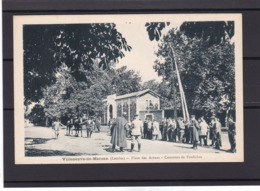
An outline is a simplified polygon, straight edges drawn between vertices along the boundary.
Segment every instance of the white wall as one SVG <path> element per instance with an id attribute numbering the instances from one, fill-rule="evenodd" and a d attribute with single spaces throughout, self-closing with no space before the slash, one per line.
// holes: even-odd
<path id="1" fill-rule="evenodd" d="M 146 94 L 138 98 L 138 109 L 139 111 L 146 110 L 147 104 L 146 100 L 151 100 L 151 101 L 153 105 L 158 104 L 158 109 L 160 109 L 160 107 L 159 98 L 157 98 L 152 95 L 148 93 L 149 94 Z"/>

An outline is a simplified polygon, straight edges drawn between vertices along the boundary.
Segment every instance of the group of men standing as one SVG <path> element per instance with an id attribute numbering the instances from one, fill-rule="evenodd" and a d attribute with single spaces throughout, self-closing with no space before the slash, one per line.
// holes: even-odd
<path id="1" fill-rule="evenodd" d="M 218 118 L 214 116 L 211 117 L 211 121 L 208 125 L 203 116 L 196 120 L 195 115 L 191 115 L 191 118 L 189 122 L 184 121 L 181 117 L 176 120 L 171 118 L 167 119 L 163 119 L 160 123 L 154 120 L 147 120 L 143 122 L 138 118 L 138 115 L 135 115 L 133 121 L 129 123 L 125 117 L 126 113 L 124 113 L 122 117 L 118 117 L 110 122 L 111 134 L 112 151 L 114 152 L 116 146 L 120 146 L 120 151 L 123 152 L 123 148 L 127 147 L 126 136 L 127 138 L 129 134 L 131 138 L 131 148 L 130 152 L 132 152 L 135 146 L 136 141 L 138 145 L 138 150 L 140 153 L 141 147 L 141 138 L 145 139 L 158 140 L 160 136 L 162 141 L 166 141 L 183 143 L 192 144 L 192 149 L 197 149 L 199 144 L 200 145 L 208 146 L 208 140 L 211 139 L 211 146 L 216 147 L 214 148 L 219 149 L 222 145 L 221 134 L 222 130 L 222 126 Z M 236 143 L 235 139 L 236 131 L 236 126 L 234 121 L 232 117 L 229 117 L 227 125 L 228 127 L 228 134 L 229 140 L 231 147 L 230 151 L 234 153 L 236 150 Z"/>
<path id="2" fill-rule="evenodd" d="M 208 146 L 208 140 L 211 140 L 211 146 L 215 146 L 214 147 L 219 150 L 222 145 L 222 141 L 221 137 L 222 131 L 222 126 L 218 117 L 212 116 L 211 121 L 208 125 L 203 116 L 196 120 L 195 115 L 191 115 L 191 119 L 190 122 L 185 122 L 182 118 L 178 118 L 175 122 L 175 120 L 171 118 L 167 120 L 165 119 L 161 122 L 160 127 L 162 136 L 162 140 L 175 142 L 184 143 L 193 144 L 193 148 L 196 149 L 198 148 L 198 144 L 201 145 Z M 236 152 L 235 133 L 235 123 L 232 117 L 229 117 L 227 125 L 229 130 L 228 131 L 229 139 L 231 147 L 230 152 Z"/>
<path id="3" fill-rule="evenodd" d="M 120 147 L 120 151 L 122 152 L 124 151 L 123 149 L 127 147 L 127 143 L 126 139 L 127 135 L 127 132 L 129 132 L 129 127 L 131 131 L 131 148 L 130 152 L 132 152 L 135 146 L 135 142 L 137 142 L 138 148 L 138 152 L 140 152 L 141 148 L 141 139 L 143 124 L 141 123 L 143 122 L 138 119 L 138 115 L 135 115 L 133 121 L 129 124 L 125 117 L 126 117 L 126 112 L 125 114 L 124 112 L 122 117 L 118 117 L 114 120 L 112 121 L 110 125 L 112 130 L 111 139 L 112 148 L 112 152 L 115 152 L 115 148 L 116 146 Z"/>
<path id="4" fill-rule="evenodd" d="M 80 132 L 81 132 L 81 138 L 82 136 L 82 130 L 85 129 L 86 129 L 88 139 L 89 138 L 91 138 L 91 135 L 96 128 L 99 133 L 100 131 L 101 124 L 99 120 L 95 118 L 88 118 L 84 117 L 80 118 L 76 118 L 68 120 L 66 126 L 61 123 L 59 118 L 55 117 L 53 118 L 52 129 L 54 130 L 56 139 L 58 139 L 60 128 L 62 126 L 66 127 L 66 135 L 71 135 L 75 130 L 75 136 L 78 137 Z"/>

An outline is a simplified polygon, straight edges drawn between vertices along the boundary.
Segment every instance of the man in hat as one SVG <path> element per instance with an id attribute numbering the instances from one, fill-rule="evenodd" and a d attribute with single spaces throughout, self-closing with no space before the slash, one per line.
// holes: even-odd
<path id="1" fill-rule="evenodd" d="M 161 121 L 160 126 L 160 127 L 162 138 L 163 141 L 167 141 L 167 133 L 166 135 L 167 129 L 167 119 L 165 118 Z"/>
<path id="2" fill-rule="evenodd" d="M 216 137 L 214 129 L 215 123 L 215 116 L 212 116 L 211 119 L 211 121 L 209 125 L 210 132 L 209 135 L 209 139 L 213 140 L 212 141 L 210 146 L 214 146 Z"/>
<path id="3" fill-rule="evenodd" d="M 180 138 L 178 138 L 180 143 L 183 143 L 184 136 L 185 130 L 185 125 L 183 121 L 183 118 L 179 117 L 177 121 L 178 136 Z"/>
<path id="4" fill-rule="evenodd" d="M 206 145 L 207 147 L 207 142 L 208 128 L 209 128 L 208 125 L 204 119 L 203 115 L 199 120 L 199 127 L 200 125 L 199 134 L 200 144 L 202 147 L 202 140 L 205 147 Z"/>
<path id="5" fill-rule="evenodd" d="M 115 146 L 116 146 L 120 147 L 120 151 L 123 152 L 123 148 L 127 147 L 126 136 L 126 128 L 128 121 L 127 123 L 126 116 L 126 112 L 124 112 L 122 117 L 118 117 L 112 122 L 111 127 L 113 129 L 111 139 L 112 148 L 112 152 L 116 151 L 115 150 Z"/>
<path id="6" fill-rule="evenodd" d="M 174 136 L 173 138 L 175 127 L 176 129 L 176 124 L 174 119 L 170 118 L 169 118 L 167 122 L 168 127 L 167 125 L 167 131 L 168 141 L 171 141 L 169 142 L 173 141 Z"/>
<path id="7" fill-rule="evenodd" d="M 141 144 L 140 140 L 141 142 L 142 128 L 143 124 L 142 123 L 138 118 L 138 114 L 135 114 L 134 116 L 134 120 L 132 121 L 131 128 L 132 132 L 131 130 L 131 136 L 132 140 L 131 145 L 131 152 L 133 151 L 135 143 L 135 139 L 137 141 L 138 145 L 138 152 L 140 152 L 141 148 Z"/>
<path id="8" fill-rule="evenodd" d="M 93 119 L 90 118 L 88 119 L 86 125 L 87 123 L 86 131 L 87 129 L 87 137 L 90 138 L 91 138 L 91 136 L 94 130 L 95 123 Z"/>
<path id="9" fill-rule="evenodd" d="M 143 137 L 144 139 L 148 139 L 148 121 L 146 118 L 143 124 Z"/>
<path id="10" fill-rule="evenodd" d="M 235 140 L 236 132 L 236 126 L 235 122 L 234 122 L 232 117 L 230 116 L 228 119 L 228 124 L 227 122 L 228 130 L 228 134 L 229 140 L 231 147 L 230 152 L 235 153 L 236 151 L 236 138 Z"/>
<path id="11" fill-rule="evenodd" d="M 192 136 L 193 140 L 193 147 L 191 148 L 196 149 L 197 149 L 198 142 L 199 140 L 199 136 L 198 132 L 199 128 L 199 124 L 195 117 L 195 115 L 191 115 L 191 122 L 190 127 L 191 127 L 193 131 L 192 130 L 193 134 L 192 132 L 193 138 Z"/>
<path id="12" fill-rule="evenodd" d="M 148 123 L 147 121 L 147 137 L 148 139 L 152 139 L 152 123 L 151 119 L 147 119 Z"/>
<path id="13" fill-rule="evenodd" d="M 220 119 L 215 117 L 215 123 L 213 128 L 214 132 L 214 137 L 215 147 L 216 149 L 220 149 L 220 148 L 222 145 L 221 134 L 221 130 L 222 126 L 219 120 Z"/>
<path id="14" fill-rule="evenodd" d="M 97 117 L 95 120 L 95 125 L 97 129 L 98 132 L 100 132 L 101 128 L 101 123 L 99 119 Z"/>
<path id="15" fill-rule="evenodd" d="M 153 141 L 154 140 L 158 140 L 159 135 L 160 131 L 159 127 L 159 123 L 153 119 L 152 128 Z"/>

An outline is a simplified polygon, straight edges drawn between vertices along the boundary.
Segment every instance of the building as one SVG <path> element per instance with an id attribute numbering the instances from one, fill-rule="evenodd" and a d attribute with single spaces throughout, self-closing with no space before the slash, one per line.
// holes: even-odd
<path id="1" fill-rule="evenodd" d="M 114 118 L 121 116 L 122 116 L 123 111 L 127 113 L 127 120 L 130 121 L 132 120 L 135 114 L 138 114 L 140 119 L 144 121 L 146 119 L 153 119 L 157 121 L 161 121 L 164 115 L 164 111 L 160 109 L 160 98 L 158 94 L 153 91 L 149 89 L 146 89 L 141 91 L 127 94 L 118 96 L 115 94 L 107 96 L 107 98 L 103 100 L 104 106 L 104 112 L 102 118 L 102 124 L 107 124 L 109 120 L 109 119 Z"/>

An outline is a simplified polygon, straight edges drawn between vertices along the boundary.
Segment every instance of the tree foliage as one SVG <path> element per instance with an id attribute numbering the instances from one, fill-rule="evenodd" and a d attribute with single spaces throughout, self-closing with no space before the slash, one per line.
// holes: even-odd
<path id="1" fill-rule="evenodd" d="M 77 81 L 73 75 L 71 75 L 71 71 L 66 65 L 62 65 L 58 70 L 56 83 L 52 85 L 45 88 L 43 92 L 44 94 L 44 102 L 46 110 L 55 116 L 62 117 L 62 116 L 77 117 L 81 116 L 84 114 L 92 116 L 92 115 L 101 116 L 103 109 L 103 104 L 102 100 L 108 95 L 115 94 L 120 95 L 137 91 L 139 91 L 141 79 L 138 73 L 136 73 L 132 70 L 128 70 L 125 66 L 118 69 L 111 68 L 108 70 L 104 70 L 98 67 L 98 62 L 93 63 L 93 70 L 91 71 L 82 69 L 82 71 L 86 77 L 86 81 Z"/>
<path id="2" fill-rule="evenodd" d="M 31 122 L 36 125 L 43 125 L 45 122 L 45 116 L 44 107 L 42 105 L 38 104 L 36 104 L 32 109 L 28 116 L 27 116 L 30 121 Z"/>
<path id="3" fill-rule="evenodd" d="M 43 96 L 42 89 L 55 83 L 57 70 L 63 63 L 69 68 L 72 75 L 77 81 L 86 81 L 86 76 L 81 69 L 92 71 L 93 69 L 94 60 L 99 59 L 99 67 L 105 69 L 109 67 L 111 62 L 117 62 L 119 57 L 120 58 L 124 57 L 124 51 L 130 51 L 131 47 L 127 43 L 125 38 L 117 30 L 115 24 L 109 23 L 104 24 L 86 24 L 48 25 L 25 25 L 23 29 L 24 49 L 24 87 L 25 103 L 38 102 Z"/>
<path id="4" fill-rule="evenodd" d="M 159 40 L 161 35 L 161 31 L 167 26 L 171 23 L 167 22 L 149 22 L 151 23 L 146 23 L 145 26 L 147 30 L 149 37 L 149 38 L 152 42 L 154 40 L 158 41 Z"/>
<path id="5" fill-rule="evenodd" d="M 218 44 L 232 38 L 234 35 L 234 22 L 232 21 L 215 21 L 213 22 L 184 22 L 180 27 L 180 31 L 188 37 L 191 38 L 196 38 L 200 39 L 209 46 L 216 44 Z M 169 22 L 165 23 L 166 22 L 154 22 L 152 23 L 146 23 L 145 26 L 146 27 L 148 32 L 149 38 L 151 41 L 155 39 L 158 42 L 161 36 L 161 32 L 165 27 L 165 26 L 170 24 Z"/>
<path id="6" fill-rule="evenodd" d="M 180 31 L 182 31 L 187 37 L 192 38 L 196 38 L 200 39 L 206 44 L 209 46 L 219 44 L 225 42 L 230 39 L 234 36 L 234 22 L 232 21 L 226 21 L 228 22 L 222 21 L 216 21 L 212 22 L 184 22 L 180 27 Z"/>
<path id="7" fill-rule="evenodd" d="M 187 101 L 188 107 L 193 108 L 200 108 L 205 107 L 208 111 L 213 109 L 220 110 L 225 109 L 234 105 L 235 99 L 235 91 L 234 52 L 234 44 L 230 44 L 230 40 L 221 41 L 219 44 L 208 45 L 202 38 L 194 37 L 192 38 L 185 35 L 185 33 L 180 30 L 176 30 L 172 29 L 161 41 L 157 54 L 158 58 L 155 63 L 154 67 L 160 77 L 161 75 L 165 81 L 174 81 L 177 88 L 178 84 L 176 80 L 176 69 L 173 65 L 172 60 L 177 62 L 179 69 L 184 90 Z M 171 48 L 173 48 L 173 53 Z"/>
<path id="8" fill-rule="evenodd" d="M 117 69 L 110 72 L 111 80 L 111 85 L 110 87 L 112 90 L 111 94 L 123 95 L 126 94 L 139 91 L 141 88 L 141 78 L 139 74 L 133 70 L 127 70 L 127 67 L 125 66 L 122 67 Z"/>

